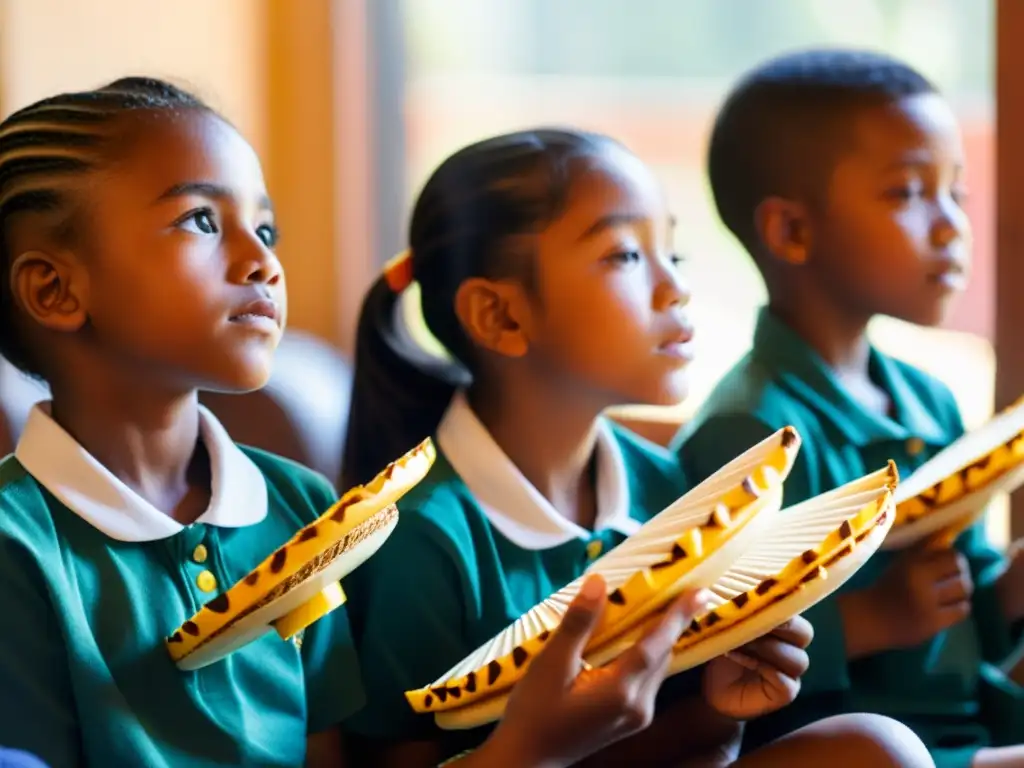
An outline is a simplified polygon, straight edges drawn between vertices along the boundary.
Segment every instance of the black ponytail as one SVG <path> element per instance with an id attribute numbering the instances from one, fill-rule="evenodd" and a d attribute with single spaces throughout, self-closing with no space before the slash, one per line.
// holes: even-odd
<path id="1" fill-rule="evenodd" d="M 372 286 L 365 298 L 358 323 L 354 378 L 340 491 L 369 480 L 389 463 L 435 430 L 458 386 L 468 386 L 471 379 L 469 372 L 455 364 L 432 358 L 411 343 L 398 327 L 399 319 L 398 297 L 382 276 Z"/>
<path id="2" fill-rule="evenodd" d="M 507 134 L 472 144 L 446 159 L 428 180 L 415 205 L 410 226 L 411 265 L 413 278 L 420 288 L 423 320 L 453 359 L 444 361 L 419 348 L 401 328 L 396 294 L 382 276 L 365 297 L 358 325 L 353 390 L 341 485 L 342 490 L 370 480 L 382 468 L 435 431 L 456 389 L 470 385 L 474 364 L 474 349 L 455 313 L 454 298 L 461 283 L 474 276 L 495 279 L 515 277 L 529 284 L 533 270 L 532 251 L 524 236 L 538 233 L 564 212 L 574 179 L 587 163 L 618 144 L 606 136 L 568 130 L 534 130 Z"/>

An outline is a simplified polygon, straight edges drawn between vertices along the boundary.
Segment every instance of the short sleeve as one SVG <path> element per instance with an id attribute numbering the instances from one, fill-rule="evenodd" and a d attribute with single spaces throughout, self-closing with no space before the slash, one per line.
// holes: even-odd
<path id="1" fill-rule="evenodd" d="M 307 733 L 316 733 L 340 724 L 363 706 L 365 699 L 359 664 L 346 607 L 342 606 L 308 627 L 304 632 L 302 648 L 303 671 L 306 689 L 307 711 Z M 337 500 L 332 486 L 323 476 L 310 472 L 303 479 L 304 491 L 313 506 L 312 520 L 325 511 Z"/>
<path id="2" fill-rule="evenodd" d="M 46 580 L 35 559 L 21 543 L 0 533 L 0 615 L 4 615 L 3 641 L 0 645 L 0 693 L 4 704 L 0 718 L 0 745 L 35 755 L 52 768 L 63 768 L 81 765 L 78 717 L 71 689 L 67 652 L 51 601 L 45 588 Z"/>
<path id="3" fill-rule="evenodd" d="M 430 684 L 473 650 L 466 641 L 465 630 L 464 586 L 453 545 L 446 546 L 442 533 L 403 509 L 398 527 L 380 551 L 346 581 L 352 613 L 353 627 L 368 695 L 366 707 L 346 723 L 346 728 L 369 738 L 388 740 L 412 740 L 439 737 L 431 716 L 414 714 L 403 693 Z"/>

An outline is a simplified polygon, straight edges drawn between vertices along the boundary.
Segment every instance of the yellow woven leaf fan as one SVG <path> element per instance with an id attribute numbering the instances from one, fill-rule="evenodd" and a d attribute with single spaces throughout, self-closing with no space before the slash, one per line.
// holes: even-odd
<path id="1" fill-rule="evenodd" d="M 345 602 L 339 581 L 376 552 L 392 532 L 399 518 L 395 503 L 426 476 L 437 454 L 429 439 L 392 464 L 369 483 L 349 490 L 317 520 L 306 526 L 229 589 L 215 597 L 172 633 L 164 642 L 172 659 L 182 670 L 193 670 L 211 664 L 273 629 L 286 639 Z"/>
<path id="2" fill-rule="evenodd" d="M 795 429 L 785 428 L 740 456 L 646 523 L 638 532 L 590 566 L 588 573 L 601 573 L 610 589 L 608 606 L 587 648 L 587 658 L 611 646 L 685 589 L 713 583 L 750 544 L 769 529 L 781 505 L 782 486 L 801 444 Z M 470 728 L 499 717 L 509 692 L 560 621 L 584 580 L 582 576 L 542 602 L 435 682 L 405 695 L 416 712 L 433 714 L 443 728 Z"/>
<path id="3" fill-rule="evenodd" d="M 889 550 L 904 548 L 927 539 L 937 546 L 950 546 L 956 537 L 979 519 L 994 496 L 1002 492 L 1013 492 L 1024 482 L 1024 397 L 980 427 L 964 435 L 924 464 L 902 482 L 896 493 L 896 520 L 882 548 Z"/>

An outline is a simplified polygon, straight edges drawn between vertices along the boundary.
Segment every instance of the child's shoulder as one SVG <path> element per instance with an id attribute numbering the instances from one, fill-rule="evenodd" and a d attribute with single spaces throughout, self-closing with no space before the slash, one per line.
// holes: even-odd
<path id="1" fill-rule="evenodd" d="M 941 419 L 959 423 L 960 419 L 959 407 L 952 391 L 947 384 L 937 377 L 905 361 L 878 353 L 896 372 L 898 376 L 931 413 Z"/>
<path id="2" fill-rule="evenodd" d="M 676 456 L 668 449 L 646 439 L 626 427 L 609 420 L 610 428 L 618 446 L 630 481 L 632 497 L 652 497 L 650 502 L 656 506 L 672 501 L 688 489 L 688 484 Z"/>
<path id="3" fill-rule="evenodd" d="M 804 399 L 795 396 L 769 366 L 762 363 L 749 353 L 722 379 L 694 417 L 683 426 L 671 445 L 690 482 L 702 481 L 746 450 L 787 426 L 795 427 L 804 440 L 804 445 L 813 444 L 821 429 L 817 415 Z"/>
<path id="4" fill-rule="evenodd" d="M 434 464 L 424 479 L 398 502 L 401 524 L 405 534 L 413 536 L 424 536 L 436 539 L 468 540 L 475 520 L 486 523 L 486 516 L 466 485 L 439 448 Z"/>
<path id="5" fill-rule="evenodd" d="M 670 451 L 662 446 L 647 439 L 627 427 L 608 418 L 607 423 L 614 438 L 621 452 L 628 469 L 647 472 L 651 471 L 670 477 L 678 474 L 678 468 Z"/>
<path id="6" fill-rule="evenodd" d="M 39 485 L 14 455 L 10 455 L 0 461 L 0 535 L 5 534 L 15 535 L 19 538 L 52 532 L 52 525 L 46 502 Z"/>
<path id="7" fill-rule="evenodd" d="M 240 450 L 251 460 L 264 477 L 271 502 L 278 500 L 301 516 L 308 523 L 325 512 L 337 499 L 338 495 L 329 480 L 321 474 L 293 460 L 254 447 L 239 445 Z"/>
<path id="8" fill-rule="evenodd" d="M 16 493 L 19 485 L 32 482 L 32 478 L 15 456 L 11 454 L 0 460 L 0 498 L 6 499 Z"/>
<path id="9" fill-rule="evenodd" d="M 769 434 L 788 425 L 798 426 L 811 420 L 813 416 L 803 400 L 793 395 L 782 382 L 772 369 L 748 353 L 720 380 L 692 420 L 688 424 L 677 440 L 677 445 L 687 436 L 708 425 L 719 425 L 726 430 L 759 431 Z"/>

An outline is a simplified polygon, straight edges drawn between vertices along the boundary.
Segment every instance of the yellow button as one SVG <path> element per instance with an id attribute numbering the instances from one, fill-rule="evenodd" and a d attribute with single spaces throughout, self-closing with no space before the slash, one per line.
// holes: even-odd
<path id="1" fill-rule="evenodd" d="M 294 637 L 293 642 L 297 650 L 301 650 L 303 643 L 303 635 L 300 631 L 300 633 Z"/>
<path id="2" fill-rule="evenodd" d="M 197 577 L 197 585 L 202 592 L 213 592 L 217 587 L 217 581 L 213 573 L 207 570 L 203 570 Z"/>
<path id="3" fill-rule="evenodd" d="M 589 542 L 586 548 L 586 552 L 589 559 L 593 560 L 599 557 L 603 550 L 603 545 L 602 540 L 596 539 Z"/>
<path id="4" fill-rule="evenodd" d="M 199 543 L 194 549 L 192 557 L 195 562 L 201 564 L 207 561 L 208 555 L 207 547 Z"/>
<path id="5" fill-rule="evenodd" d="M 925 443 L 920 437 L 913 437 L 907 440 L 905 447 L 908 454 L 913 457 L 918 455 L 925 449 Z"/>

